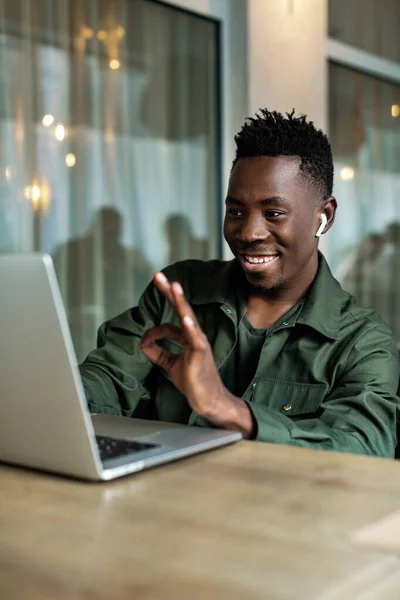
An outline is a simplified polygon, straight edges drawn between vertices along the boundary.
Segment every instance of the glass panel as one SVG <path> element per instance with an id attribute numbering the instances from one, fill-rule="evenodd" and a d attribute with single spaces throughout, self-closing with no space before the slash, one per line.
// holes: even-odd
<path id="1" fill-rule="evenodd" d="M 334 192 L 338 201 L 337 217 L 332 233 L 328 236 L 329 254 L 334 273 L 348 291 L 355 295 L 360 304 L 376 309 L 392 328 L 396 337 L 400 341 L 400 112 L 400 87 L 336 65 L 329 66 L 330 135 L 335 162 L 335 185 Z"/>
<path id="2" fill-rule="evenodd" d="M 1 0 L 0 9 L 0 252 L 43 251 L 53 256 L 79 360 L 94 346 L 98 324 L 135 304 L 154 271 L 174 261 L 190 257 L 204 259 L 217 257 L 219 245 L 218 149 L 217 47 L 218 29 L 216 23 L 149 0 Z"/>
<path id="3" fill-rule="evenodd" d="M 400 61 L 400 0 L 329 0 L 329 36 L 351 45 L 395 61 Z"/>

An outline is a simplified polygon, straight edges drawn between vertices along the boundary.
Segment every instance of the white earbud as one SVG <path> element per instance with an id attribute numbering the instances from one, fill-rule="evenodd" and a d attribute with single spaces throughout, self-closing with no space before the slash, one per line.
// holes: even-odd
<path id="1" fill-rule="evenodd" d="M 327 217 L 325 213 L 322 213 L 321 216 L 321 222 L 319 227 L 315 235 L 315 236 L 319 238 L 321 235 L 327 223 Z"/>

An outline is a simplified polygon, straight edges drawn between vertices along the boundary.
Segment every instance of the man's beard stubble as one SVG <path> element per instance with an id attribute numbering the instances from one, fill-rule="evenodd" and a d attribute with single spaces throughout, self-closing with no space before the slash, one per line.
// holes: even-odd
<path id="1" fill-rule="evenodd" d="M 280 277 L 278 281 L 267 287 L 261 283 L 257 283 L 257 281 L 249 281 L 246 275 L 243 270 L 244 279 L 247 283 L 248 288 L 248 292 L 257 294 L 261 293 L 267 295 L 273 296 L 276 292 L 280 291 L 284 284 L 283 266 L 280 264 Z M 252 279 L 262 278 L 263 274 L 252 273 Z"/>

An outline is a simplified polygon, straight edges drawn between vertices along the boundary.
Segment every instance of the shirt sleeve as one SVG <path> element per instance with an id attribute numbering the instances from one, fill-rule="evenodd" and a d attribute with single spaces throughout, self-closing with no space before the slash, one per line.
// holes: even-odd
<path id="1" fill-rule="evenodd" d="M 399 406 L 400 402 L 396 394 L 399 380 L 399 364 L 396 347 L 391 335 L 386 328 L 379 326 L 366 330 L 355 342 L 349 353 L 344 370 L 324 399 L 316 416 L 296 421 L 262 404 L 247 403 L 253 415 L 256 426 L 255 440 L 322 449 L 380 456 L 393 458 L 396 444 L 396 410 Z"/>
<path id="2" fill-rule="evenodd" d="M 127 416 L 131 416 L 141 402 L 149 404 L 150 396 L 145 384 L 145 380 L 154 365 L 143 355 L 139 348 L 139 342 L 145 331 L 159 323 L 165 302 L 152 282 L 150 283 L 139 301 L 139 305 L 104 323 L 98 330 L 97 348 L 92 352 L 88 356 L 80 366 L 80 371 L 84 389 L 90 411 Z"/>

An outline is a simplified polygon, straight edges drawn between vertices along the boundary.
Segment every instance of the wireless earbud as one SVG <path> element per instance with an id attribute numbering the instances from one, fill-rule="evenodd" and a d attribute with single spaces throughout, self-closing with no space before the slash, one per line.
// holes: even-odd
<path id="1" fill-rule="evenodd" d="M 327 223 L 327 217 L 325 213 L 322 213 L 321 216 L 321 222 L 319 227 L 315 235 L 315 236 L 319 238 L 321 235 Z"/>

